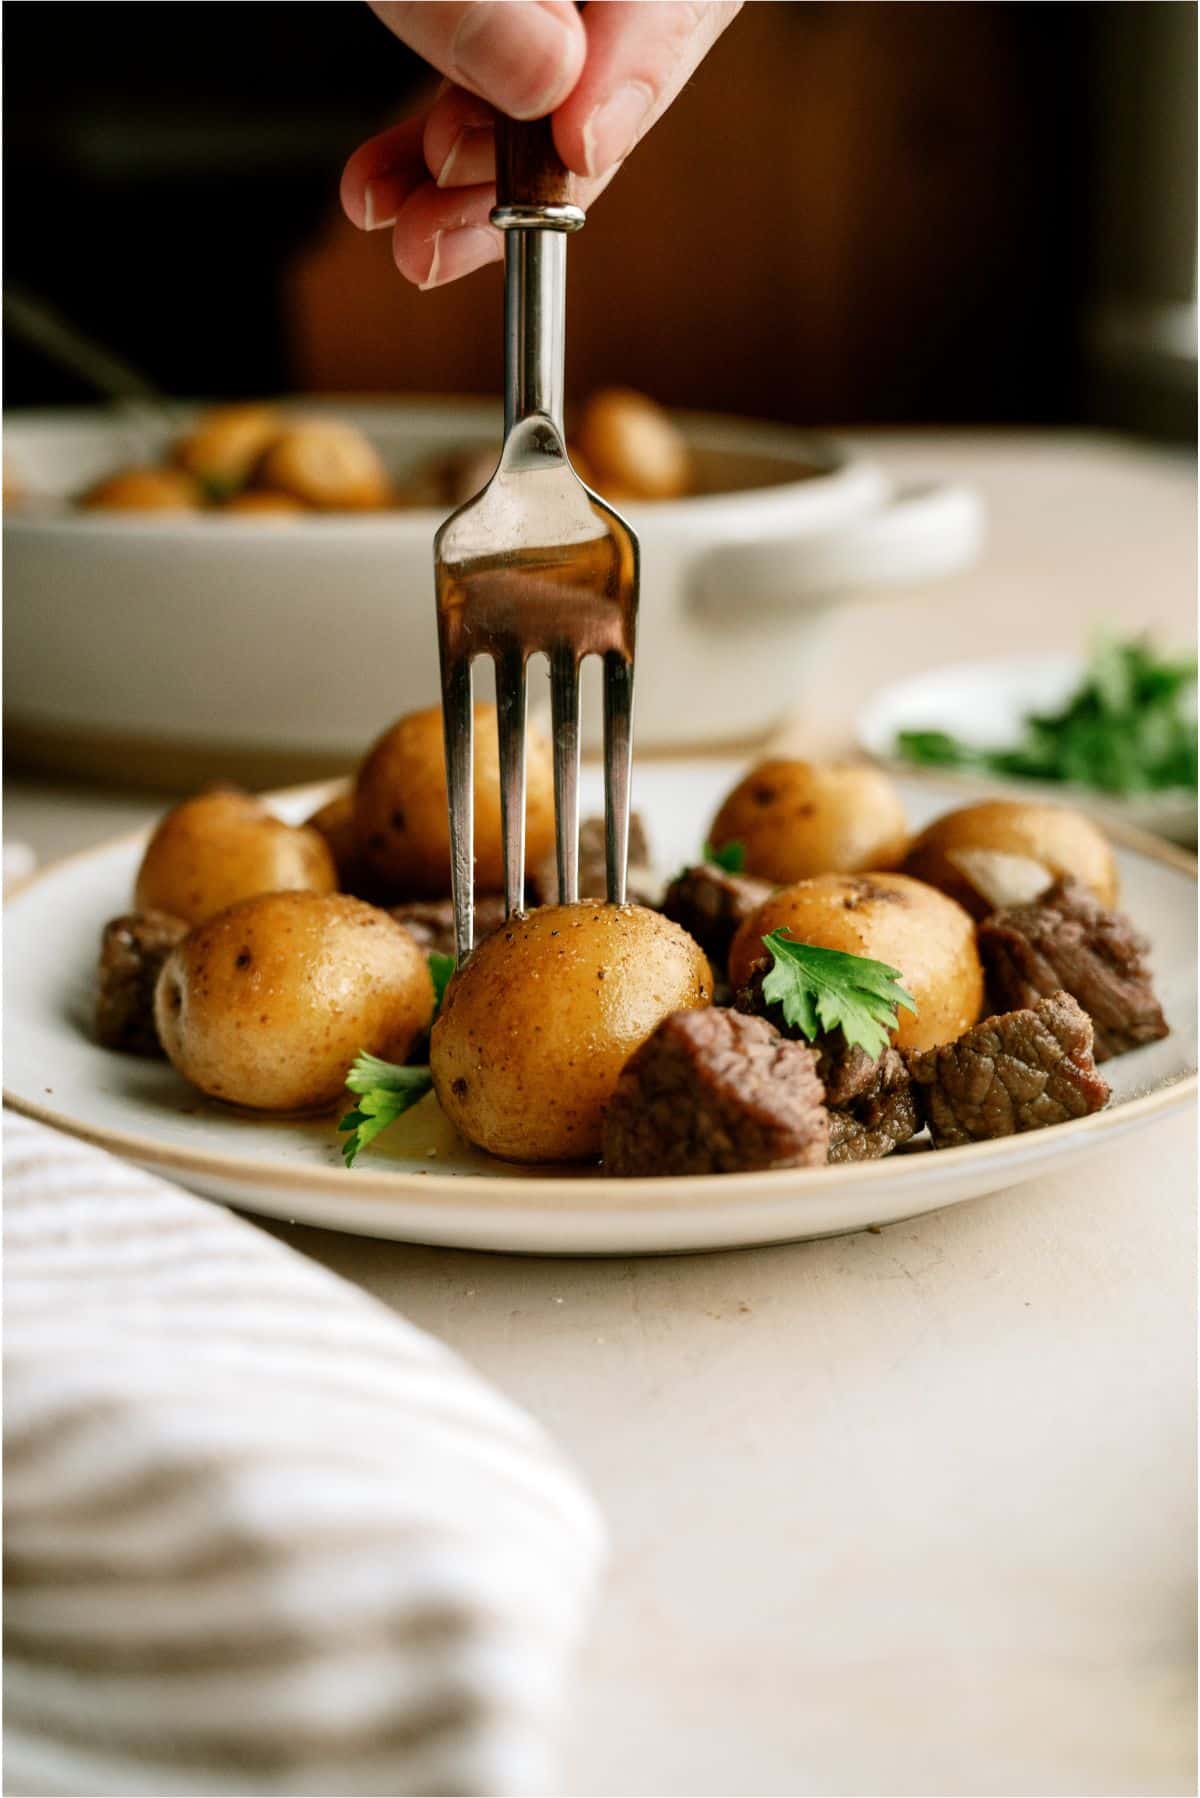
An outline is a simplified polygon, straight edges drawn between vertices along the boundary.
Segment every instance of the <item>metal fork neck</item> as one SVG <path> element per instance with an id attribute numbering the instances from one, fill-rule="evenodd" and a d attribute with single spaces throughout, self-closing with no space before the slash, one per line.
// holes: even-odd
<path id="1" fill-rule="evenodd" d="M 566 247 L 566 234 L 560 229 L 509 229 L 505 233 L 505 433 L 510 432 L 515 424 L 534 414 L 546 415 L 561 432 L 563 427 Z"/>

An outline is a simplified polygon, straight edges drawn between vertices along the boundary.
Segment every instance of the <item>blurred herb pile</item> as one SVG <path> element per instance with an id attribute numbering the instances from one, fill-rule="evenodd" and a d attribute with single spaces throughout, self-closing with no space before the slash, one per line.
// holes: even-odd
<path id="1" fill-rule="evenodd" d="M 977 748 L 939 730 L 909 730 L 898 733 L 895 752 L 908 761 L 934 766 L 964 768 L 1049 781 L 1073 782 L 1120 795 L 1197 785 L 1196 659 L 1164 659 L 1146 639 L 1129 641 L 1102 640 L 1094 651 L 1083 683 L 1059 713 L 1027 715 L 1022 739 L 1008 748 Z"/>

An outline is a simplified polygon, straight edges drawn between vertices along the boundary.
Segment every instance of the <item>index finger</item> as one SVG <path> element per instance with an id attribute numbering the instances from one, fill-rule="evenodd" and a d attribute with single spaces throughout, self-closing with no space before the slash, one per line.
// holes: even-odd
<path id="1" fill-rule="evenodd" d="M 572 91 L 582 70 L 586 48 L 584 28 L 570 0 L 369 0 L 373 11 L 394 34 L 454 82 L 485 99 L 512 118 L 538 119 L 557 108 Z"/>

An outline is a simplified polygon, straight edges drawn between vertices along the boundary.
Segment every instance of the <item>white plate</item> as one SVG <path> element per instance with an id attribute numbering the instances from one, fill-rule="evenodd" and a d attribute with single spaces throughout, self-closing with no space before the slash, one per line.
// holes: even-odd
<path id="1" fill-rule="evenodd" d="M 334 1121 L 272 1121 L 203 1099 L 164 1064 L 103 1051 L 89 1037 L 93 959 L 102 923 L 127 906 L 142 841 L 139 836 L 77 855 L 49 869 L 6 906 L 6 1097 L 18 1109 L 112 1149 L 201 1193 L 263 1213 L 371 1236 L 482 1249 L 553 1253 L 632 1253 L 712 1249 L 813 1237 L 894 1221 L 1003 1188 L 1101 1148 L 1118 1133 L 1143 1125 L 1189 1100 L 1195 1089 L 1195 871 L 1187 859 L 1170 850 L 1120 848 L 1124 903 L 1152 939 L 1158 984 L 1172 1028 L 1172 1036 L 1106 1065 L 1115 1098 L 1106 1112 L 1041 1132 L 940 1152 L 918 1150 L 872 1164 L 735 1176 L 621 1181 L 583 1170 L 568 1174 L 501 1164 L 468 1149 L 452 1134 L 431 1097 L 415 1108 L 350 1171 L 342 1167 Z M 665 869 L 693 858 L 716 804 L 741 769 L 717 761 L 641 765 L 634 790 Z M 924 782 L 904 789 L 914 823 L 923 822 L 947 805 L 947 790 Z M 279 811 L 296 820 L 312 807 L 315 789 L 280 797 Z M 599 798 L 598 777 L 588 769 L 582 799 L 594 810 Z"/>
<path id="2" fill-rule="evenodd" d="M 857 724 L 858 742 L 870 755 L 900 772 L 914 769 L 894 753 L 898 733 L 905 730 L 941 730 L 981 749 L 1017 742 L 1027 713 L 1059 710 L 1081 683 L 1086 665 L 1083 657 L 1060 655 L 1003 659 L 954 665 L 926 672 L 877 692 L 861 712 Z M 983 788 L 1075 805 L 1104 821 L 1156 833 L 1192 847 L 1197 841 L 1197 801 L 1196 792 L 1180 789 L 1122 797 L 1074 785 L 937 770 L 938 778 L 960 788 L 960 797 Z"/>

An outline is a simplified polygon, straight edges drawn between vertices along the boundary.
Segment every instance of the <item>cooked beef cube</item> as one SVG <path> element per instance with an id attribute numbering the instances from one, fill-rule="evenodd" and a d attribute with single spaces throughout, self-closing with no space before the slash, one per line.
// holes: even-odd
<path id="1" fill-rule="evenodd" d="M 788 1041 L 763 1020 L 712 1008 L 677 1012 L 666 1018 L 626 1065 L 604 1120 L 603 1159 L 608 1172 L 623 1176 L 719 1173 L 825 1163 L 828 1144 L 828 1121 L 813 1054 L 806 1046 Z"/>
<path id="2" fill-rule="evenodd" d="M 923 1122 L 910 1079 L 906 1078 L 891 1090 L 869 1094 L 843 1109 L 829 1109 L 830 1136 L 828 1160 L 834 1163 L 882 1158 L 921 1131 Z"/>
<path id="3" fill-rule="evenodd" d="M 1082 884 L 1064 879 L 1037 900 L 999 910 L 980 924 L 978 938 L 992 1002 L 998 1011 L 1024 1007 L 1059 989 L 1070 993 L 1093 1020 L 1096 1061 L 1102 1061 L 1169 1033 L 1144 957 L 1148 947 L 1127 918 L 1104 908 Z"/>
<path id="4" fill-rule="evenodd" d="M 859 1045 L 848 1046 L 841 1029 L 821 1034 L 813 1046 L 818 1058 L 818 1071 L 826 1089 L 828 1105 L 842 1108 L 892 1092 L 909 1081 L 903 1055 L 889 1044 L 878 1057 L 873 1057 Z"/>
<path id="5" fill-rule="evenodd" d="M 848 1046 L 841 1029 L 822 1034 L 812 1046 L 817 1054 L 819 1075 L 825 1088 L 827 1104 L 831 1107 L 846 1107 L 858 1099 L 907 1080 L 902 1056 L 889 1045 L 879 1057 L 872 1057 L 860 1045 Z M 767 1002 L 763 993 L 763 981 L 772 964 L 765 956 L 754 964 L 748 982 L 734 995 L 734 1004 L 739 1011 L 766 1018 L 785 1036 L 805 1040 L 785 1020 L 781 1006 Z"/>
<path id="6" fill-rule="evenodd" d="M 1103 1109 L 1110 1095 L 1108 1086 L 1094 1066 L 1092 1022 L 1073 997 L 1062 990 L 1038 1001 L 1032 1008 L 1016 1010 L 981 1021 L 953 1042 L 931 1050 L 909 1054 L 908 1063 L 936 1148 L 995 1138 L 1059 1123 Z"/>
<path id="7" fill-rule="evenodd" d="M 454 905 L 450 898 L 430 901 L 412 901 L 390 908 L 390 915 L 407 928 L 426 952 L 453 954 L 455 950 Z M 506 914 L 502 895 L 477 895 L 475 902 L 475 943 L 481 942 L 503 923 Z"/>
<path id="8" fill-rule="evenodd" d="M 103 1046 L 138 1055 L 163 1055 L 154 1020 L 154 994 L 159 974 L 171 950 L 190 930 L 185 922 L 158 910 L 124 915 L 109 921 L 102 934 L 98 968 L 95 1019 L 96 1037 Z"/>
<path id="9" fill-rule="evenodd" d="M 829 1067 L 834 1089 L 847 1094 L 835 1106 L 830 1099 L 830 1085 L 826 1084 L 830 1118 L 830 1162 L 853 1161 L 881 1158 L 922 1130 L 923 1120 L 904 1056 L 890 1044 L 874 1061 L 862 1048 L 847 1049 L 840 1030 L 824 1037 L 818 1047 L 818 1071 L 825 1082 L 824 1067 Z"/>
<path id="10" fill-rule="evenodd" d="M 630 903 L 656 907 L 661 893 L 661 883 L 653 872 L 645 824 L 640 814 L 633 812 L 630 817 L 627 884 L 627 896 Z M 583 819 L 579 833 L 579 898 L 606 898 L 607 876 L 604 817 L 596 816 Z M 558 886 L 556 858 L 552 853 L 531 877 L 532 903 L 557 904 Z"/>
<path id="11" fill-rule="evenodd" d="M 698 942 L 715 966 L 724 969 L 734 935 L 743 921 L 773 890 L 769 883 L 744 876 L 731 874 L 712 864 L 700 864 L 686 869 L 668 885 L 660 907 L 666 916 L 681 925 Z"/>
<path id="12" fill-rule="evenodd" d="M 743 1014 L 763 1017 L 773 1024 L 783 1035 L 790 1036 L 795 1034 L 785 1020 L 781 1006 L 768 1003 L 763 992 L 764 979 L 771 969 L 772 962 L 769 956 L 765 955 L 752 964 L 748 980 L 735 992 L 733 1002 L 736 1009 Z"/>

